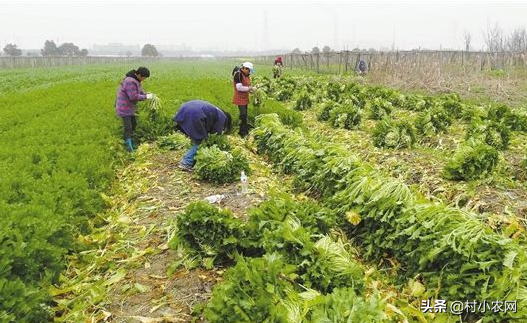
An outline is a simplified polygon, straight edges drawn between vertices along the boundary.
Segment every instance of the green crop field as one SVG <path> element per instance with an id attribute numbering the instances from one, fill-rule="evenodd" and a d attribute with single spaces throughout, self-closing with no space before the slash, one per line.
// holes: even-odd
<path id="1" fill-rule="evenodd" d="M 160 99 L 157 111 L 142 103 L 138 109 L 137 151 L 127 153 L 121 139 L 121 122 L 114 111 L 115 93 L 125 73 L 138 66 L 110 65 L 13 70 L 1 72 L 0 83 L 0 322 L 493 322 L 527 322 L 527 264 L 525 221 L 527 213 L 527 112 L 525 108 L 471 97 L 469 101 L 455 93 L 404 92 L 370 83 L 367 77 L 324 75 L 286 69 L 284 79 L 272 80 L 271 66 L 257 66 L 253 81 L 258 87 L 248 111 L 251 134 L 246 140 L 234 134 L 210 137 L 200 148 L 194 173 L 185 173 L 176 167 L 191 140 L 173 130 L 172 117 L 183 102 L 194 99 L 206 100 L 231 113 L 237 125 L 238 112 L 232 101 L 231 71 L 236 61 L 189 60 L 148 64 L 152 76 L 142 86 Z M 241 194 L 238 182 L 241 169 L 249 175 L 249 193 Z M 206 203 L 204 197 L 222 194 L 220 204 Z M 453 314 L 449 305 L 460 301 L 464 310 Z M 433 305 L 436 300 L 446 300 L 448 311 Z"/>

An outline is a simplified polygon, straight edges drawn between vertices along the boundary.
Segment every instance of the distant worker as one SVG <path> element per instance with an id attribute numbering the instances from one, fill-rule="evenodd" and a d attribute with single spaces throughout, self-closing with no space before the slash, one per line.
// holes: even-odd
<path id="1" fill-rule="evenodd" d="M 195 163 L 194 159 L 201 141 L 207 138 L 209 134 L 221 134 L 230 130 L 231 126 L 231 116 L 209 102 L 201 100 L 191 100 L 182 104 L 173 118 L 176 128 L 190 138 L 192 142 L 192 147 L 188 150 L 179 164 L 179 169 L 191 172 Z"/>
<path id="2" fill-rule="evenodd" d="M 155 96 L 153 93 L 144 93 L 141 82 L 148 78 L 150 75 L 150 71 L 145 67 L 139 67 L 138 69 L 129 71 L 121 82 L 120 86 L 117 92 L 115 106 L 117 115 L 122 119 L 124 128 L 123 135 L 124 142 L 126 147 L 129 152 L 133 152 L 134 148 L 133 141 L 133 134 L 137 125 L 136 112 L 136 102 L 151 99 Z"/>
<path id="3" fill-rule="evenodd" d="M 282 71 L 283 67 L 282 56 L 281 58 L 280 56 L 275 59 L 273 67 L 273 78 L 280 78 L 282 75 Z"/>
<path id="4" fill-rule="evenodd" d="M 233 78 L 234 95 L 233 96 L 233 103 L 238 106 L 240 123 L 239 128 L 239 135 L 242 137 L 246 137 L 248 134 L 248 124 L 247 120 L 249 99 L 249 92 L 253 92 L 255 88 L 251 86 L 251 81 L 250 74 L 254 72 L 254 68 L 252 62 L 246 62 L 241 65 L 239 70 L 234 73 Z"/>
<path id="5" fill-rule="evenodd" d="M 363 76 L 367 73 L 368 67 L 367 63 L 362 59 L 361 58 L 357 64 L 356 71 L 358 75 Z"/>

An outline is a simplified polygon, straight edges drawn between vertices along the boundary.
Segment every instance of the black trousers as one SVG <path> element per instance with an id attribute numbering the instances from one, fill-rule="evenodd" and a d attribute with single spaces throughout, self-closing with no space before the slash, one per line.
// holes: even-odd
<path id="1" fill-rule="evenodd" d="M 239 130 L 239 135 L 243 137 L 247 136 L 248 134 L 248 121 L 247 123 L 248 106 L 246 105 L 238 105 L 239 111 L 239 117 L 240 121 Z"/>
<path id="2" fill-rule="evenodd" d="M 123 121 L 123 129 L 124 127 L 123 137 L 125 140 L 132 137 L 137 125 L 137 123 L 136 116 L 124 116 L 122 117 L 121 117 Z"/>

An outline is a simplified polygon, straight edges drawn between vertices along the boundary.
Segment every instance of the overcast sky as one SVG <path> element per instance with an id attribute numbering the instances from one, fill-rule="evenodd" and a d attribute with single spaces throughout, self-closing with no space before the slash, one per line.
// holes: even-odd
<path id="1" fill-rule="evenodd" d="M 400 49 L 427 48 L 433 49 L 446 48 L 463 48 L 463 32 L 471 33 L 473 49 L 483 49 L 483 32 L 489 23 L 493 25 L 497 22 L 507 32 L 517 27 L 527 27 L 527 1 L 441 1 L 325 1 L 283 1 L 279 2 L 261 1 L 155 1 L 50 1 L 0 1 L 0 43 L 1 49 L 7 43 L 16 43 L 19 48 L 42 48 L 46 39 L 52 39 L 59 43 L 72 42 L 90 50 L 94 44 L 105 44 L 112 42 L 128 44 L 185 45 L 194 49 L 240 50 L 291 49 L 298 47 L 304 51 L 310 51 L 312 47 L 328 45 L 332 48 L 339 49 L 393 47 Z"/>

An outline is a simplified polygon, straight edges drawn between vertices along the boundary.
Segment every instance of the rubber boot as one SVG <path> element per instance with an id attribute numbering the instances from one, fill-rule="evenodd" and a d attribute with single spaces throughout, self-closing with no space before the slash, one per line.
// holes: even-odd
<path id="1" fill-rule="evenodd" d="M 133 152 L 134 150 L 134 149 L 133 145 L 132 140 L 131 138 L 127 138 L 125 142 L 126 143 L 126 147 L 129 152 Z"/>

